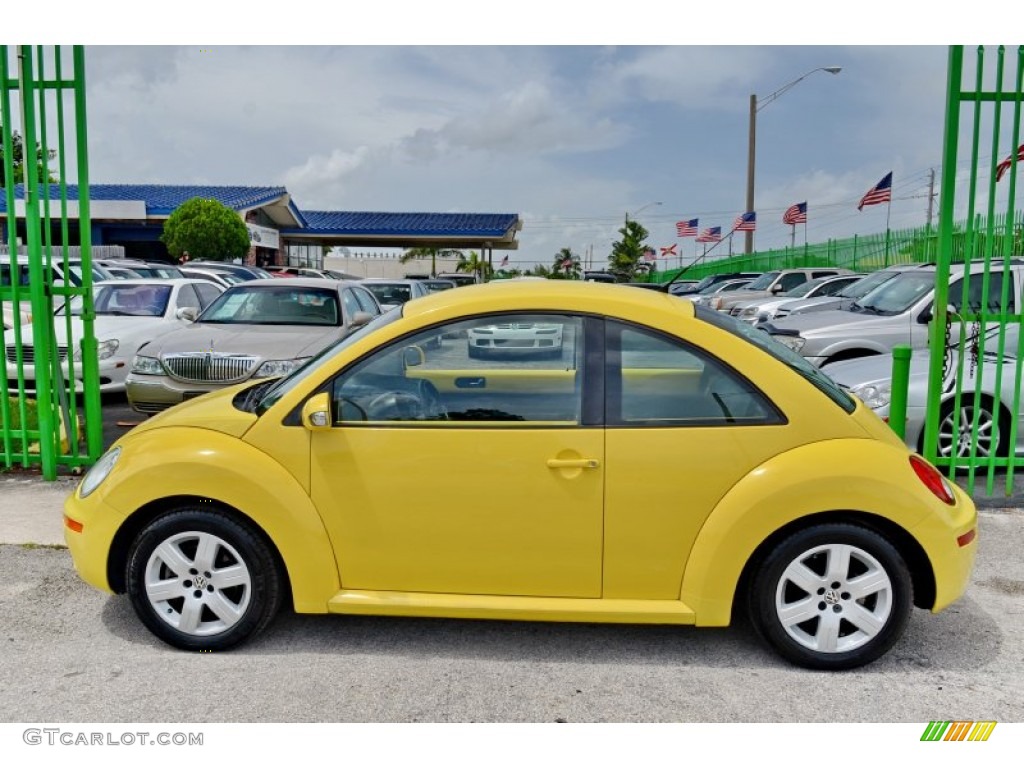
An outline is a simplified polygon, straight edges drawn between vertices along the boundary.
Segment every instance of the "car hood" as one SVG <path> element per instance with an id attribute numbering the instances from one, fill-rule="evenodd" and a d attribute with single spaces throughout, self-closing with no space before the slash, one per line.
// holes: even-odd
<path id="1" fill-rule="evenodd" d="M 171 427 L 187 427 L 212 430 L 241 438 L 258 419 L 255 414 L 235 408 L 232 403 L 234 396 L 240 391 L 253 386 L 253 381 L 231 386 L 185 401 L 159 413 L 153 415 L 131 430 L 128 434 L 137 435 L 150 430 Z"/>
<path id="2" fill-rule="evenodd" d="M 845 389 L 853 388 L 876 382 L 890 381 L 892 377 L 894 359 L 892 354 L 879 354 L 832 363 L 823 367 L 822 371 Z M 910 377 L 912 381 L 919 379 L 928 380 L 929 356 L 925 350 L 914 350 L 911 360 Z"/>
<path id="3" fill-rule="evenodd" d="M 781 330 L 796 330 L 802 337 L 840 335 L 854 335 L 858 330 L 876 328 L 880 322 L 892 324 L 896 316 L 863 314 L 842 310 L 827 310 L 804 315 L 788 316 L 771 324 Z"/>
<path id="4" fill-rule="evenodd" d="M 271 326 L 248 324 L 195 323 L 165 335 L 145 346 L 139 351 L 148 356 L 157 356 L 206 352 L 229 355 L 254 355 L 267 360 L 287 360 L 310 356 L 341 336 L 342 328 L 338 326 Z"/>

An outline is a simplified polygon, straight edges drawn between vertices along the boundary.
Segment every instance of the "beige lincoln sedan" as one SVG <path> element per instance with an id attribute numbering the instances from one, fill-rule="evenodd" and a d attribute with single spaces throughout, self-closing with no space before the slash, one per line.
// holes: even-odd
<path id="1" fill-rule="evenodd" d="M 309 278 L 295 278 L 287 280 L 246 281 L 227 290 L 191 324 L 139 347 L 126 380 L 127 397 L 134 410 L 151 415 L 180 402 L 246 380 L 282 376 L 381 313 L 380 304 L 359 282 Z"/>

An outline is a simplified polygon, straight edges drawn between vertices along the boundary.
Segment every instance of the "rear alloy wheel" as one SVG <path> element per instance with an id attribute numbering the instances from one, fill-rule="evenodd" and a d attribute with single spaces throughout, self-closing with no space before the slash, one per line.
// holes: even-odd
<path id="1" fill-rule="evenodd" d="M 912 585 L 907 565 L 889 541 L 873 531 L 847 524 L 824 524 L 805 529 L 784 540 L 769 554 L 754 578 L 750 601 L 752 621 L 761 635 L 785 658 L 802 667 L 829 670 L 851 669 L 874 661 L 891 648 L 903 633 L 912 607 Z"/>
<path id="2" fill-rule="evenodd" d="M 153 633 L 172 646 L 191 651 L 226 650 L 254 636 L 267 625 L 279 609 L 282 599 L 281 578 L 273 555 L 264 541 L 251 527 L 215 510 L 186 508 L 159 517 L 145 528 L 131 545 L 127 567 L 127 590 L 137 615 Z"/>
<path id="3" fill-rule="evenodd" d="M 940 457 L 967 457 L 971 455 L 973 442 L 977 443 L 974 455 L 985 458 L 992 456 L 1005 456 L 1009 430 L 1005 422 L 994 417 L 992 410 L 992 401 L 986 397 L 978 402 L 978 427 L 976 442 L 973 438 L 975 411 L 975 397 L 966 393 L 962 396 L 959 410 L 954 412 L 954 401 L 950 400 L 942 408 L 938 430 L 937 452 Z"/>

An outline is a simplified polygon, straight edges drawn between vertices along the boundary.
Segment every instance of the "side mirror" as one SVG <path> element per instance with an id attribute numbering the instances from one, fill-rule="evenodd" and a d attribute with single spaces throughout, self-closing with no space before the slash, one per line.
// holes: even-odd
<path id="1" fill-rule="evenodd" d="M 414 344 L 403 349 L 403 368 L 415 367 L 424 364 L 425 360 L 425 355 L 422 349 Z"/>
<path id="2" fill-rule="evenodd" d="M 199 314 L 199 310 L 194 307 L 182 307 L 176 310 L 175 315 L 176 318 L 187 322 L 195 322 Z"/>
<path id="3" fill-rule="evenodd" d="M 354 329 L 365 325 L 371 321 L 373 317 L 370 313 L 363 311 L 358 311 L 353 314 L 350 324 L 350 327 Z"/>
<path id="4" fill-rule="evenodd" d="M 782 284 L 775 284 L 769 289 L 772 294 L 776 294 L 782 292 L 783 288 Z"/>
<path id="5" fill-rule="evenodd" d="M 329 394 L 324 391 L 315 395 L 305 402 L 302 408 L 302 422 L 304 427 L 311 431 L 325 431 L 331 429 L 331 403 Z"/>

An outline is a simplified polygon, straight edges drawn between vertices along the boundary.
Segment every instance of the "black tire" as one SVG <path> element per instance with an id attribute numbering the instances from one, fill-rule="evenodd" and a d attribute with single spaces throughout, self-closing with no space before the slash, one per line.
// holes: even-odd
<path id="1" fill-rule="evenodd" d="M 147 628 L 163 641 L 177 648 L 193 651 L 224 651 L 252 638 L 265 628 L 275 616 L 283 600 L 283 580 L 273 553 L 260 535 L 248 524 L 212 508 L 184 507 L 160 516 L 143 529 L 132 543 L 128 554 L 126 580 L 128 593 L 134 609 Z"/>
<path id="2" fill-rule="evenodd" d="M 913 603 L 913 589 L 908 567 L 892 543 L 873 531 L 850 524 L 834 523 L 809 527 L 785 539 L 769 553 L 753 576 L 749 599 L 750 619 L 763 639 L 783 657 L 799 666 L 821 670 L 840 670 L 858 667 L 878 659 L 898 641 L 906 626 Z M 865 594 L 858 595 L 858 581 L 865 582 Z"/>

